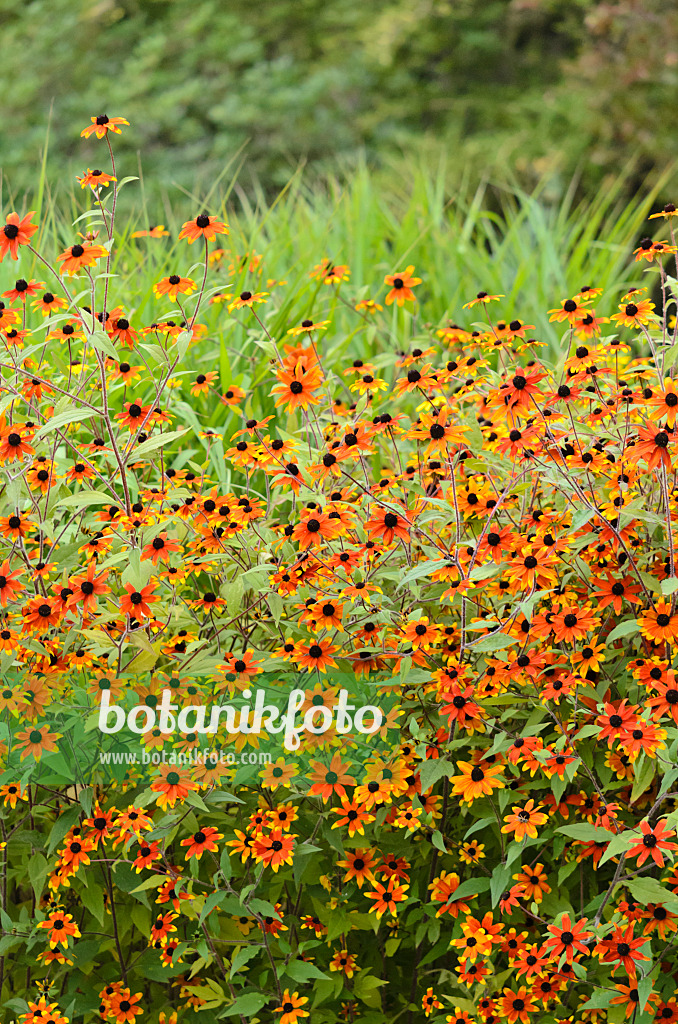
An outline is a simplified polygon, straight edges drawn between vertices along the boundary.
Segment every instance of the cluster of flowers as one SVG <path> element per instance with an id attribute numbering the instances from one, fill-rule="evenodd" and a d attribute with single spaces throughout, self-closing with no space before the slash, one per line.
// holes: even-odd
<path id="1" fill-rule="evenodd" d="M 379 299 L 348 300 L 349 267 L 324 259 L 308 272 L 319 292 L 351 306 L 358 329 L 371 327 L 372 349 L 339 362 L 323 346 L 332 318 L 312 315 L 276 338 L 268 326 L 282 299 L 257 254 L 229 254 L 253 284 L 238 293 L 208 288 L 209 272 L 229 255 L 209 244 L 229 232 L 226 222 L 203 212 L 183 225 L 179 239 L 204 243 L 203 285 L 173 272 L 155 283 L 155 294 L 180 306 L 146 326 L 132 327 L 132 301 L 109 309 L 114 212 L 102 190 L 118 195 L 115 162 L 110 175 L 88 170 L 81 180 L 98 205 L 105 242 L 83 237 L 50 263 L 35 247 L 32 215 L 8 214 L 0 231 L 0 259 L 41 261 L 62 288 L 32 303 L 47 321 L 47 344 L 30 318 L 27 300 L 46 286 L 28 276 L 3 293 L 0 453 L 4 476 L 0 578 L 4 797 L 0 985 L 23 1024 L 67 1024 L 72 1017 L 132 1024 L 147 1006 L 174 1024 L 173 1008 L 225 1009 L 243 1021 L 264 1016 L 290 1024 L 310 1015 L 322 1022 L 434 1014 L 448 1022 L 678 1020 L 672 949 L 678 926 L 677 819 L 678 687 L 671 658 L 678 631 L 676 551 L 676 363 L 675 282 L 662 261 L 676 257 L 672 203 L 664 209 L 672 241 L 641 240 L 635 262 L 654 271 L 655 303 L 640 288 L 628 289 L 609 318 L 597 314 L 601 290 L 587 285 L 548 313 L 564 327 L 562 358 L 551 359 L 523 321 L 489 316 L 498 296 L 481 292 L 464 307 L 482 311 L 488 322 L 431 326 L 403 353 L 394 334 L 416 304 L 414 265 L 386 276 L 384 299 L 401 319 L 385 324 Z M 156 708 L 166 688 L 181 707 L 208 704 L 225 694 L 245 701 L 252 686 L 288 687 L 292 678 L 306 689 L 304 710 L 334 707 L 340 688 L 364 685 L 390 708 L 371 743 L 333 728 L 304 733 L 299 753 L 245 774 L 221 762 L 151 769 L 126 768 L 120 786 L 72 788 L 68 752 L 98 750 L 103 739 L 87 727 L 102 694 Z M 163 430 L 173 419 L 191 423 L 174 395 L 175 372 L 216 331 L 223 302 L 264 352 L 271 379 L 250 393 L 208 373 L 194 376 L 190 392 L 213 401 L 200 437 L 205 461 L 182 459 L 181 432 Z M 147 750 L 201 749 L 205 736 L 165 734 L 156 726 L 139 738 Z M 215 747 L 258 747 L 263 736 L 244 731 L 210 738 Z M 83 133 L 106 141 L 127 122 L 101 114 Z M 248 403 L 227 442 L 217 419 Z M 85 308 L 62 282 L 76 274 L 91 298 Z M 46 851 L 22 859 L 27 829 Z M 11 950 L 23 974 L 8 976 L 4 954 Z M 38 996 L 30 983 L 40 940 Z M 212 326 L 196 320 L 210 299 Z"/>

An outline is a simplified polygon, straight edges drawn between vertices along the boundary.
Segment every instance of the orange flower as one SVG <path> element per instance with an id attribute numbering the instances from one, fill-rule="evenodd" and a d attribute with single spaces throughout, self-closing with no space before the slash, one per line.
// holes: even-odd
<path id="1" fill-rule="evenodd" d="M 198 861 L 206 850 L 213 853 L 217 851 L 217 841 L 225 837 L 215 827 L 206 827 L 199 830 L 191 836 L 181 841 L 179 845 L 188 847 L 185 857 L 188 860 L 194 856 Z"/>
<path id="2" fill-rule="evenodd" d="M 202 213 L 190 221 L 185 222 L 178 237 L 179 240 L 186 239 L 190 245 L 201 237 L 207 241 L 211 241 L 215 238 L 217 234 L 228 234 L 229 232 L 227 224 L 218 220 L 216 217 L 210 216 L 205 213 Z"/>
<path id="3" fill-rule="evenodd" d="M 366 893 L 367 898 L 373 900 L 373 904 L 369 909 L 369 913 L 375 912 L 378 920 L 388 911 L 393 917 L 397 916 L 397 904 L 407 900 L 407 891 L 409 884 L 405 883 L 399 884 L 395 878 L 390 878 L 386 885 L 377 882 L 374 892 Z"/>
<path id="4" fill-rule="evenodd" d="M 31 430 L 21 423 L 4 425 L 0 431 L 0 462 L 4 463 L 22 460 L 25 455 L 35 455 L 35 449 L 28 443 L 28 439 L 32 434 Z"/>
<path id="5" fill-rule="evenodd" d="M 75 938 L 80 937 L 80 930 L 70 914 L 65 913 L 59 910 L 55 910 L 45 920 L 38 922 L 37 927 L 40 929 L 46 929 L 50 930 L 49 941 L 50 948 L 54 948 L 59 944 L 67 949 L 69 936 Z"/>
<path id="6" fill-rule="evenodd" d="M 523 807 L 513 805 L 512 814 L 504 816 L 505 825 L 501 829 L 502 833 L 514 833 L 514 841 L 521 842 L 525 836 L 532 838 L 537 838 L 537 825 L 545 824 L 548 816 L 539 810 L 539 806 L 535 807 L 534 800 L 530 799 Z"/>
<path id="7" fill-rule="evenodd" d="M 138 591 L 132 583 L 125 584 L 126 595 L 120 599 L 120 610 L 124 615 L 128 615 L 133 619 L 139 620 L 150 617 L 153 615 L 150 605 L 160 600 L 159 596 L 153 595 L 153 584 L 150 584 Z"/>
<path id="8" fill-rule="evenodd" d="M 386 305 L 391 305 L 395 301 L 400 308 L 407 301 L 414 301 L 416 297 L 411 289 L 420 284 L 422 279 L 413 276 L 414 265 L 409 265 L 404 272 L 388 275 L 384 279 L 384 283 L 390 287 L 390 291 L 387 294 L 385 300 Z"/>
<path id="9" fill-rule="evenodd" d="M 23 744 L 22 752 L 19 759 L 23 760 L 29 756 L 33 756 L 36 760 L 40 760 L 43 752 L 53 752 L 57 749 L 56 740 L 60 738 L 60 734 L 54 734 L 50 732 L 48 726 L 45 725 L 39 728 L 30 728 L 16 734 L 16 740 Z"/>
<path id="10" fill-rule="evenodd" d="M 38 230 L 38 225 L 31 224 L 31 219 L 36 211 L 31 211 L 22 218 L 15 212 L 10 213 L 6 218 L 6 223 L 0 231 L 0 263 L 8 252 L 13 260 L 18 260 L 18 249 L 20 245 L 28 245 L 33 234 Z"/>
<path id="11" fill-rule="evenodd" d="M 278 1024 L 295 1024 L 300 1017 L 308 1017 L 309 1013 L 301 1008 L 308 1002 L 308 997 L 301 996 L 296 992 L 290 993 L 288 989 L 285 989 L 281 1001 L 281 1005 L 273 1010 L 274 1013 L 281 1014 Z"/>
<path id="12" fill-rule="evenodd" d="M 189 294 L 197 288 L 196 282 L 189 278 L 185 278 L 176 274 L 172 274 L 153 285 L 153 292 L 159 297 L 166 294 L 171 301 L 175 301 L 178 294 Z"/>
<path id="13" fill-rule="evenodd" d="M 306 411 L 310 405 L 317 405 L 320 400 L 314 393 L 322 383 L 322 373 L 318 366 L 307 369 L 302 364 L 298 364 L 292 369 L 279 369 L 275 374 L 281 383 L 272 388 L 272 394 L 278 396 L 275 403 L 276 407 L 287 405 L 291 413 L 299 407 Z"/>
<path id="14" fill-rule="evenodd" d="M 298 662 L 299 666 L 307 669 L 309 672 L 315 669 L 322 673 L 326 673 L 328 667 L 336 667 L 336 663 L 331 655 L 335 653 L 339 648 L 331 644 L 328 640 L 324 639 L 310 644 L 300 644 L 298 648 L 299 657 Z"/>
<path id="15" fill-rule="evenodd" d="M 500 1003 L 502 1020 L 506 1020 L 510 1024 L 515 1024 L 519 1021 L 523 1024 L 529 1024 L 530 1014 L 538 1011 L 538 1006 L 533 1000 L 533 995 L 529 993 L 526 987 L 522 986 L 515 992 L 508 988 L 504 988 Z"/>
<path id="16" fill-rule="evenodd" d="M 21 583 L 18 578 L 24 573 L 22 569 L 12 570 L 9 562 L 6 558 L 0 567 L 0 605 L 6 608 L 8 601 L 13 602 L 17 597 L 25 588 L 25 584 Z"/>
<path id="17" fill-rule="evenodd" d="M 108 187 L 111 182 L 117 180 L 117 178 L 98 169 L 91 170 L 88 166 L 86 173 L 76 179 L 80 184 L 82 189 L 89 187 L 94 191 L 102 187 Z"/>
<path id="18" fill-rule="evenodd" d="M 643 612 L 637 620 L 644 636 L 659 643 L 665 640 L 672 642 L 678 637 L 678 614 L 673 613 L 671 604 L 664 600 L 658 600 L 653 607 Z"/>
<path id="19" fill-rule="evenodd" d="M 119 117 L 109 118 L 105 113 L 91 118 L 91 124 L 81 131 L 81 137 L 89 137 L 94 134 L 98 140 L 105 137 L 109 131 L 117 134 L 121 134 L 121 125 L 130 125 L 126 119 Z"/>
<path id="20" fill-rule="evenodd" d="M 77 243 L 71 246 L 57 257 L 57 262 L 61 262 L 60 274 L 74 276 L 84 267 L 94 266 L 97 260 L 105 257 L 109 254 L 104 247 L 85 242 L 84 244 Z"/>
<path id="21" fill-rule="evenodd" d="M 310 765 L 312 771 L 309 777 L 313 784 L 309 791 L 309 795 L 319 795 L 324 802 L 331 799 L 332 795 L 336 792 L 342 800 L 347 797 L 345 786 L 355 786 L 356 780 L 346 772 L 351 767 L 350 763 L 342 761 L 339 753 L 334 753 L 328 767 L 318 761 L 312 761 Z"/>
<path id="22" fill-rule="evenodd" d="M 664 868 L 664 856 L 662 851 L 672 852 L 678 850 L 678 844 L 669 841 L 669 837 L 676 837 L 676 832 L 672 829 L 667 829 L 664 821 L 660 820 L 653 828 L 646 819 L 640 823 L 641 838 L 628 848 L 628 855 L 637 858 L 637 864 L 640 868 L 650 857 L 659 868 Z"/>
<path id="23" fill-rule="evenodd" d="M 276 873 L 283 864 L 292 864 L 295 845 L 296 834 L 285 833 L 280 829 L 275 829 L 268 835 L 259 835 L 255 838 L 253 850 L 256 861 L 272 868 Z"/>
<path id="24" fill-rule="evenodd" d="M 162 809 L 175 806 L 177 800 L 183 802 L 188 793 L 196 790 L 197 786 L 192 781 L 188 772 L 179 770 L 169 765 L 160 765 L 161 778 L 151 784 L 151 790 L 160 794 L 156 801 Z"/>
<path id="25" fill-rule="evenodd" d="M 502 765 L 483 762 L 479 764 L 474 764 L 470 762 L 458 761 L 457 764 L 460 774 L 451 777 L 452 789 L 455 794 L 461 797 L 462 802 L 472 803 L 476 799 L 480 797 L 490 795 L 494 789 L 504 788 L 505 782 L 496 777 L 502 773 Z"/>

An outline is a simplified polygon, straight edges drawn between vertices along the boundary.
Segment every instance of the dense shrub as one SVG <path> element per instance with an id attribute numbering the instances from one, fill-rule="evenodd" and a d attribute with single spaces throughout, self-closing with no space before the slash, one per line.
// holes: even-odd
<path id="1" fill-rule="evenodd" d="M 434 292 L 428 268 L 399 259 L 358 288 L 351 249 L 270 274 L 266 254 L 235 243 L 224 213 L 193 210 L 174 239 L 161 227 L 133 232 L 113 219 L 119 185 L 98 175 L 85 182 L 94 201 L 53 252 L 32 212 L 5 211 L 0 241 L 3 274 L 13 273 L 2 294 L 0 652 L 3 757 L 0 886 L 0 999 L 21 1024 L 79 1021 L 275 1020 L 483 1022 L 677 1020 L 674 937 L 678 928 L 676 809 L 678 698 L 673 659 L 678 630 L 676 551 L 676 434 L 675 206 L 660 213 L 661 238 L 637 240 L 624 283 L 583 280 L 543 311 L 561 335 L 551 352 L 505 296 L 476 287 L 450 318 L 419 320 L 418 297 Z M 253 727 L 255 692 L 282 709 L 296 685 L 308 721 L 330 727 L 300 733 L 298 747 L 273 730 L 199 733 L 199 707 L 229 704 Z M 106 698 L 121 714 L 138 707 L 137 731 L 102 732 L 99 705 Z M 339 724 L 342 700 L 375 708 L 362 731 Z M 233 763 L 197 759 L 204 748 L 233 754 Z M 114 122 L 98 125 L 105 154 Z M 186 727 L 162 715 L 170 699 Z"/>

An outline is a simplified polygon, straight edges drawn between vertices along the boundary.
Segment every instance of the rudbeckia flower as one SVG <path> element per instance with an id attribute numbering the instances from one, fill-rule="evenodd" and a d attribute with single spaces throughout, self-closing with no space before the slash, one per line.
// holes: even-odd
<path id="1" fill-rule="evenodd" d="M 219 221 L 217 218 L 204 213 L 202 213 L 193 219 L 184 223 L 178 237 L 181 240 L 186 239 L 190 245 L 201 237 L 207 241 L 213 240 L 217 234 L 229 234 L 228 225 L 224 222 Z"/>
<path id="2" fill-rule="evenodd" d="M 38 225 L 31 224 L 31 219 L 36 211 L 31 211 L 22 218 L 15 212 L 9 214 L 4 225 L 0 231 L 0 263 L 8 252 L 13 260 L 18 260 L 18 248 L 22 245 L 28 245 L 33 234 L 38 230 Z"/>
<path id="3" fill-rule="evenodd" d="M 97 116 L 91 117 L 91 124 L 81 131 L 81 137 L 89 137 L 94 134 L 98 140 L 105 137 L 109 131 L 117 134 L 121 134 L 121 126 L 130 124 L 126 119 L 119 117 L 109 118 L 105 113 Z"/>
<path id="4" fill-rule="evenodd" d="M 94 266 L 98 259 L 105 258 L 108 254 L 107 250 L 101 246 L 85 243 L 84 244 L 76 243 L 57 256 L 57 262 L 61 262 L 60 274 L 72 276 L 78 273 L 82 268 Z"/>
<path id="5" fill-rule="evenodd" d="M 387 275 L 384 279 L 384 283 L 390 287 L 390 291 L 386 294 L 385 301 L 386 305 L 391 305 L 395 301 L 399 307 L 403 306 L 406 301 L 415 301 L 416 297 L 411 289 L 421 283 L 422 279 L 413 276 L 414 269 L 414 265 L 409 265 L 403 272 Z"/>

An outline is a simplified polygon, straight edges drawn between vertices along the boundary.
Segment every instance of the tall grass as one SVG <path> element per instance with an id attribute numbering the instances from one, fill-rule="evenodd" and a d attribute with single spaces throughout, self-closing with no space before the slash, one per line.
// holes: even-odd
<path id="1" fill-rule="evenodd" d="M 386 345 L 405 350 L 413 338 L 450 319 L 467 327 L 484 313 L 460 308 L 480 290 L 506 296 L 491 309 L 494 318 L 519 319 L 536 327 L 530 333 L 546 344 L 550 359 L 559 360 L 563 327 L 549 323 L 547 310 L 585 285 L 603 287 L 598 313 L 609 313 L 624 290 L 643 281 L 642 270 L 632 262 L 631 251 L 651 226 L 646 220 L 670 172 L 630 202 L 623 172 L 595 196 L 577 200 L 575 183 L 559 202 L 550 201 L 547 180 L 532 193 L 486 181 L 474 187 L 468 180 L 452 190 L 444 161 L 433 167 L 399 164 L 378 173 L 362 163 L 348 176 L 335 175 L 311 184 L 300 171 L 272 201 L 261 190 L 248 194 L 238 186 L 236 159 L 206 195 L 176 195 L 154 207 L 144 201 L 143 181 L 130 181 L 121 192 L 124 214 L 117 222 L 110 297 L 141 327 L 168 312 L 153 296 L 152 284 L 170 273 L 188 274 L 203 253 L 176 241 L 181 223 L 204 208 L 227 219 L 231 234 L 222 244 L 229 255 L 210 272 L 209 286 L 238 294 L 244 289 L 272 291 L 270 301 L 258 309 L 271 335 L 280 341 L 288 328 L 308 317 L 333 321 L 323 344 L 344 349 L 347 356 L 374 356 Z M 241 383 L 245 388 L 266 375 L 269 366 L 256 342 L 265 337 L 248 311 L 230 316 L 225 305 L 203 306 L 199 319 L 209 327 L 206 337 L 190 350 L 186 372 L 220 369 L 221 384 Z M 88 192 L 52 193 L 43 173 L 40 181 L 41 225 L 35 248 L 55 254 L 95 224 L 95 218 L 78 219 L 92 205 Z M 357 297 L 384 298 L 383 277 L 410 264 L 423 279 L 414 313 L 382 314 L 380 331 L 371 330 L 352 308 Z M 352 277 L 337 290 L 312 280 L 308 274 L 323 256 L 350 266 Z M 45 279 L 46 270 L 25 252 L 19 265 L 7 259 L 0 266 L 0 291 L 10 287 L 18 275 Z M 263 257 L 259 277 L 244 269 L 228 276 L 228 262 L 254 250 Z M 164 220 L 170 238 L 131 240 L 132 231 Z M 220 421 L 227 412 L 211 399 L 197 401 L 197 417 Z M 266 286 L 269 279 L 288 282 L 284 287 Z M 57 281 L 47 285 L 58 292 Z M 118 169 L 120 179 L 128 168 Z"/>

